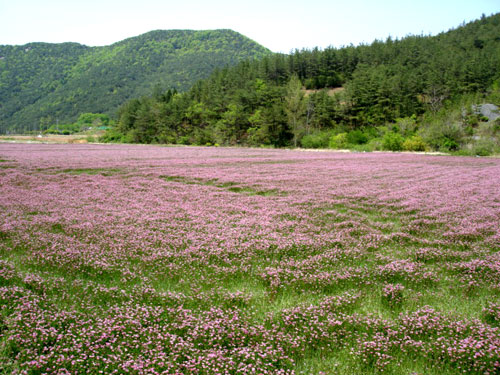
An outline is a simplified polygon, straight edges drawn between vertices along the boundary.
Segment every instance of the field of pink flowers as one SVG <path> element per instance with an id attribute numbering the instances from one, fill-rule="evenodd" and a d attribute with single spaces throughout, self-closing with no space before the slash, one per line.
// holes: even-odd
<path id="1" fill-rule="evenodd" d="M 188 148 L 118 145 L 64 145 L 0 144 L 0 374 L 263 374 L 500 374 L 500 159 L 401 154 L 313 152 L 261 149 Z"/>

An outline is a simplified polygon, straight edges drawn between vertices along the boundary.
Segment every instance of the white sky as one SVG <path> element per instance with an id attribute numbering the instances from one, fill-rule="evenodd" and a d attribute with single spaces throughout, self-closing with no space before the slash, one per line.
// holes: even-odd
<path id="1" fill-rule="evenodd" d="M 376 1 L 360 0 L 247 0 L 243 1 L 235 0 L 83 0 L 0 0 L 0 44 L 23 44 L 31 42 L 77 42 L 91 46 L 106 45 L 156 29 L 232 29 L 252 39 L 275 52 L 289 52 L 294 49 L 347 45 L 351 44 L 370 43 L 376 39 L 384 40 L 389 36 L 401 38 L 409 34 L 437 34 L 478 18 L 483 14 L 488 15 L 500 12 L 500 0 L 380 0 Z"/>

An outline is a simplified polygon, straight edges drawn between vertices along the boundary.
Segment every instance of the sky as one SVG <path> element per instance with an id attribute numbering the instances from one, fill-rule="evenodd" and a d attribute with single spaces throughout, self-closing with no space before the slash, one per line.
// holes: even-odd
<path id="1" fill-rule="evenodd" d="M 390 36 L 394 39 L 412 35 L 434 35 L 479 18 L 482 14 L 489 15 L 500 12 L 500 0 L 374 0 L 329 0 L 209 0 L 42 0 L 0 0 L 0 45 L 20 45 L 32 42 L 76 42 L 90 46 L 108 45 L 156 29 L 233 29 L 275 52 L 288 53 L 295 49 L 337 47 L 353 44 L 370 43 L 376 39 L 383 40 Z"/>

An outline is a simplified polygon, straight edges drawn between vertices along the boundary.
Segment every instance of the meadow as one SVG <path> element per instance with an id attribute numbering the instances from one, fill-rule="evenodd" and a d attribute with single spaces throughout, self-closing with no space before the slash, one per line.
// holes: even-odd
<path id="1" fill-rule="evenodd" d="M 0 374 L 393 374 L 500 374 L 500 159 L 382 153 L 305 152 L 292 150 L 101 145 L 0 144 Z"/>

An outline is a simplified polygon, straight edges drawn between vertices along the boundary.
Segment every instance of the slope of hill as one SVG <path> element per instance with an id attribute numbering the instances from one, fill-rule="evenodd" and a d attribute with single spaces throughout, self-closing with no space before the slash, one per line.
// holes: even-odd
<path id="1" fill-rule="evenodd" d="M 268 55 L 270 51 L 238 33 L 230 30 L 196 31 L 190 30 L 157 30 L 104 47 L 89 47 L 73 43 L 54 44 L 42 43 L 32 43 L 21 46 L 0 46 L 0 133 L 9 128 L 26 129 L 38 126 L 40 122 L 73 121 L 81 112 L 96 112 L 113 114 L 118 106 L 128 99 L 150 93 L 155 86 L 185 90 L 198 80 L 207 77 L 215 68 L 233 65 L 242 60 L 258 58 Z"/>
<path id="2" fill-rule="evenodd" d="M 309 147 L 336 147 L 361 146 L 367 149 L 416 150 L 428 149 L 453 150 L 477 148 L 477 153 L 485 154 L 500 151 L 500 123 L 487 122 L 473 107 L 484 102 L 500 106 L 500 13 L 468 23 L 435 36 L 411 36 L 398 40 L 375 41 L 369 45 L 296 51 L 290 55 L 274 54 L 252 62 L 243 62 L 233 67 L 214 72 L 208 79 L 200 81 L 188 92 L 179 95 L 163 97 L 155 95 L 132 100 L 121 107 L 118 125 L 108 139 L 130 142 L 168 142 L 202 144 L 211 143 L 285 146 L 289 145 Z"/>

